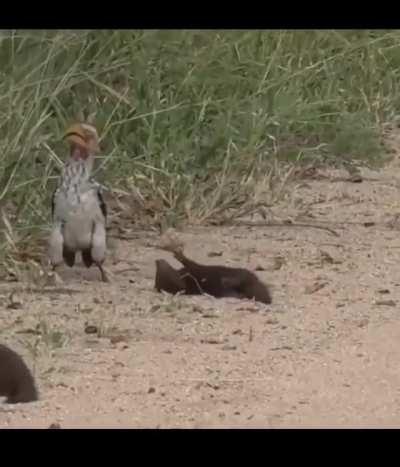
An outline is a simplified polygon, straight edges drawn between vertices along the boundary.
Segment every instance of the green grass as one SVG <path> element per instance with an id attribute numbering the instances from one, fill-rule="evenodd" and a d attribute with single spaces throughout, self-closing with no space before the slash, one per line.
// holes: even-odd
<path id="1" fill-rule="evenodd" d="M 250 198 L 260 175 L 269 183 L 276 178 L 276 167 L 279 162 L 315 161 L 338 164 L 351 162 L 354 158 L 376 163 L 385 156 L 380 137 L 382 124 L 394 120 L 400 108 L 400 31 L 333 31 L 0 31 L 0 198 L 4 237 L 0 244 L 0 256 L 16 252 L 30 238 L 48 227 L 50 219 L 50 198 L 66 149 L 60 137 L 67 124 L 92 115 L 102 137 L 103 157 L 99 164 L 98 179 L 113 188 L 135 188 L 144 200 L 160 199 L 166 218 L 207 219 L 207 207 L 217 214 Z"/>

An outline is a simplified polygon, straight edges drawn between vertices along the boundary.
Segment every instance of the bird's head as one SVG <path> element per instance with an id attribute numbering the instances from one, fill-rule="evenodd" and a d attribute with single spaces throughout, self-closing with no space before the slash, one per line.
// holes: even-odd
<path id="1" fill-rule="evenodd" d="M 71 157 L 76 160 L 82 159 L 85 160 L 90 156 L 92 156 L 99 152 L 99 139 L 97 131 L 95 127 L 91 125 L 83 123 L 75 123 L 67 129 L 63 138 L 69 142 L 71 150 Z"/>

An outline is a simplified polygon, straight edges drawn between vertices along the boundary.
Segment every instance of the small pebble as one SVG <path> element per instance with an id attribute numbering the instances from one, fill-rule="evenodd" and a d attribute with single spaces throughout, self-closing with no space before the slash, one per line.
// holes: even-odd
<path id="1" fill-rule="evenodd" d="M 223 252 L 221 251 L 216 252 L 218 251 L 212 251 L 208 253 L 208 257 L 219 257 L 223 255 Z"/>
<path id="2" fill-rule="evenodd" d="M 222 346 L 222 350 L 232 351 L 237 349 L 237 346 L 235 345 L 231 345 L 227 344 Z"/>
<path id="3" fill-rule="evenodd" d="M 279 323 L 278 319 L 274 318 L 269 318 L 266 320 L 266 324 L 277 324 Z"/>

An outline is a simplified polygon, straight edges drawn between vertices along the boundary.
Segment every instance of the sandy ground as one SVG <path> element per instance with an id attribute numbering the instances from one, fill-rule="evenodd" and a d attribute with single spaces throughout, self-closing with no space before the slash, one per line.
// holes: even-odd
<path id="1" fill-rule="evenodd" d="M 363 170 L 364 182 L 353 183 L 332 179 L 306 179 L 293 185 L 290 196 L 273 209 L 282 218 L 328 226 L 339 234 L 308 227 L 234 227 L 185 229 L 181 234 L 186 243 L 186 254 L 199 262 L 244 266 L 253 270 L 272 287 L 273 305 L 267 306 L 243 300 L 200 297 L 169 296 L 153 291 L 155 259 L 164 258 L 177 265 L 170 255 L 150 247 L 157 241 L 156 234 L 135 231 L 132 240 L 118 242 L 116 256 L 108 265 L 114 276 L 111 284 L 102 284 L 95 269 L 61 269 L 63 284 L 39 290 L 22 290 L 19 283 L 0 283 L 1 341 L 20 352 L 34 372 L 41 397 L 39 402 L 13 405 L 0 404 L 0 427 L 48 427 L 52 422 L 67 427 L 375 427 L 400 426 L 400 246 L 400 237 L 396 214 L 400 212 L 396 163 L 380 171 Z M 86 325 L 97 326 L 97 334 L 85 334 Z M 10 293 L 17 291 L 10 302 Z"/>

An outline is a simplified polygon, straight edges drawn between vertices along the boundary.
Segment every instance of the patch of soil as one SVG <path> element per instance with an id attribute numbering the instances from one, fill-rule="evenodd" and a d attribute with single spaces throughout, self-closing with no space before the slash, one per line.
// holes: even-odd
<path id="1" fill-rule="evenodd" d="M 400 329 L 400 237 L 396 214 L 400 214 L 399 193 L 392 166 L 377 172 L 361 170 L 362 183 L 352 183 L 338 177 L 296 182 L 289 197 L 274 208 L 274 215 L 297 222 L 329 226 L 338 233 L 338 238 L 327 231 L 304 227 L 231 227 L 186 229 L 183 233 L 187 255 L 199 262 L 249 268 L 272 288 L 273 304 L 267 305 L 233 298 L 217 299 L 205 296 L 172 296 L 154 291 L 155 259 L 162 258 L 179 267 L 171 254 L 149 247 L 153 240 L 147 231 L 138 240 L 119 241 L 116 254 L 119 260 L 107 264 L 113 276 L 110 284 L 100 283 L 97 269 L 61 269 L 64 293 L 59 286 L 38 290 L 20 290 L 21 284 L 0 283 L 0 341 L 21 353 L 35 376 L 41 400 L 33 403 L 0 406 L 0 427 L 275 427 L 400 426 L 400 374 L 398 370 Z M 20 307 L 8 307 L 8 297 L 17 288 Z M 217 257 L 210 255 L 213 251 L 223 252 Z"/>

